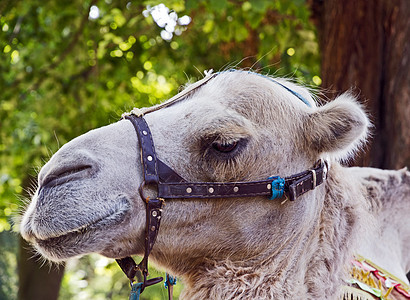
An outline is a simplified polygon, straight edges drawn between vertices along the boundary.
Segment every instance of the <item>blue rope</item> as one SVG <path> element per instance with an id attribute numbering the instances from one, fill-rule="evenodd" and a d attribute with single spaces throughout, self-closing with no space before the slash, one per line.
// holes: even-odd
<path id="1" fill-rule="evenodd" d="M 177 278 L 167 273 L 166 274 L 166 279 L 164 283 L 165 288 L 168 289 L 169 286 L 172 285 L 176 285 L 177 281 Z"/>
<path id="2" fill-rule="evenodd" d="M 290 92 L 298 98 L 303 102 L 309 107 L 311 107 L 311 105 L 305 98 L 295 91 L 292 90 L 286 86 L 277 81 L 270 77 L 259 74 L 257 75 L 259 75 L 270 80 L 275 83 L 281 86 Z"/>
<path id="3" fill-rule="evenodd" d="M 274 199 L 283 197 L 285 184 L 285 179 L 284 179 L 279 176 L 273 176 L 268 178 L 268 179 L 272 179 L 271 187 L 272 191 L 272 195 L 270 199 L 270 200 L 274 200 Z"/>
<path id="4" fill-rule="evenodd" d="M 129 300 L 139 300 L 142 288 L 143 283 L 141 282 L 134 282 L 136 283 L 131 283 L 131 290 L 129 298 Z"/>
<path id="5" fill-rule="evenodd" d="M 311 107 L 311 105 L 308 100 L 301 95 L 295 91 L 294 91 L 286 86 L 277 81 L 272 78 L 268 76 L 257 73 L 250 71 L 245 71 L 233 69 L 230 69 L 230 70 L 218 72 L 216 73 L 218 74 L 226 72 L 246 72 L 249 74 L 254 74 L 260 76 L 273 82 L 279 85 L 284 88 L 295 96 L 299 99 L 309 107 Z"/>

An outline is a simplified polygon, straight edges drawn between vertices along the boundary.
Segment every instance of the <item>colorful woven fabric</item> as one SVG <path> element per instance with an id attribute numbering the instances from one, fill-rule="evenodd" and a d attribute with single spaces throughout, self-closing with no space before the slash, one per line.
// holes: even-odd
<path id="1" fill-rule="evenodd" d="M 348 280 L 349 286 L 343 287 L 342 294 L 342 299 L 356 299 L 365 300 L 372 299 L 393 300 L 400 299 L 398 300 L 410 299 L 410 286 L 385 270 L 381 268 L 369 260 L 357 255 L 352 261 L 350 272 L 351 278 Z"/>

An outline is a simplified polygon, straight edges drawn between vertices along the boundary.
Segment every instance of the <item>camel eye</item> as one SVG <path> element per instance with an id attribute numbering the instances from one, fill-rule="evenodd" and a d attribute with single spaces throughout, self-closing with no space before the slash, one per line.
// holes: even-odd
<path id="1" fill-rule="evenodd" d="M 213 149 L 217 150 L 219 152 L 223 153 L 227 153 L 231 152 L 237 148 L 238 142 L 234 141 L 235 142 L 228 142 L 230 143 L 224 142 L 214 142 L 212 145 Z"/>

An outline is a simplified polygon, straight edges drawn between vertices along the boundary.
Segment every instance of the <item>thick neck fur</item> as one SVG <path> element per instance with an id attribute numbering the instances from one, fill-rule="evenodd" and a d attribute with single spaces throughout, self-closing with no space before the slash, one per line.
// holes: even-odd
<path id="1" fill-rule="evenodd" d="M 364 203 L 363 199 L 358 199 L 358 195 L 362 195 L 361 191 L 351 188 L 344 176 L 345 169 L 336 164 L 331 169 L 325 188 L 325 193 L 320 214 L 317 214 L 317 219 L 312 222 L 309 228 L 295 234 L 279 254 L 271 248 L 271 252 L 260 255 L 257 260 L 249 262 L 234 262 L 230 261 L 210 262 L 207 267 L 197 269 L 196 273 L 186 279 L 186 287 L 181 299 L 336 299 L 344 277 L 344 266 L 352 254 L 356 237 L 354 235 L 358 228 L 360 221 L 359 215 L 363 215 L 363 210 L 358 203 Z"/>
<path id="2" fill-rule="evenodd" d="M 351 168 L 352 173 L 361 181 L 367 192 L 367 196 L 371 211 L 377 221 L 373 226 L 373 231 L 367 232 L 359 247 L 358 254 L 370 260 L 377 265 L 399 278 L 404 282 L 409 282 L 405 275 L 410 269 L 410 253 L 409 249 L 410 245 L 410 173 L 405 169 L 395 171 L 391 170 L 383 170 L 371 168 Z"/>

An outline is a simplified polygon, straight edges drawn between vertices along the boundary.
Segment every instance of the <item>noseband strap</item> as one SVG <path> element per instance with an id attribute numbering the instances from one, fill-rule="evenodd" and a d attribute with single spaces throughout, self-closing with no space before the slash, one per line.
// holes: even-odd
<path id="1" fill-rule="evenodd" d="M 144 178 L 145 184 L 157 184 L 159 181 L 158 173 L 157 158 L 153 141 L 151 133 L 148 125 L 143 117 L 137 117 L 134 115 L 125 116 L 125 119 L 128 119 L 133 125 L 137 134 L 138 140 L 140 145 L 141 161 L 143 165 Z"/>

